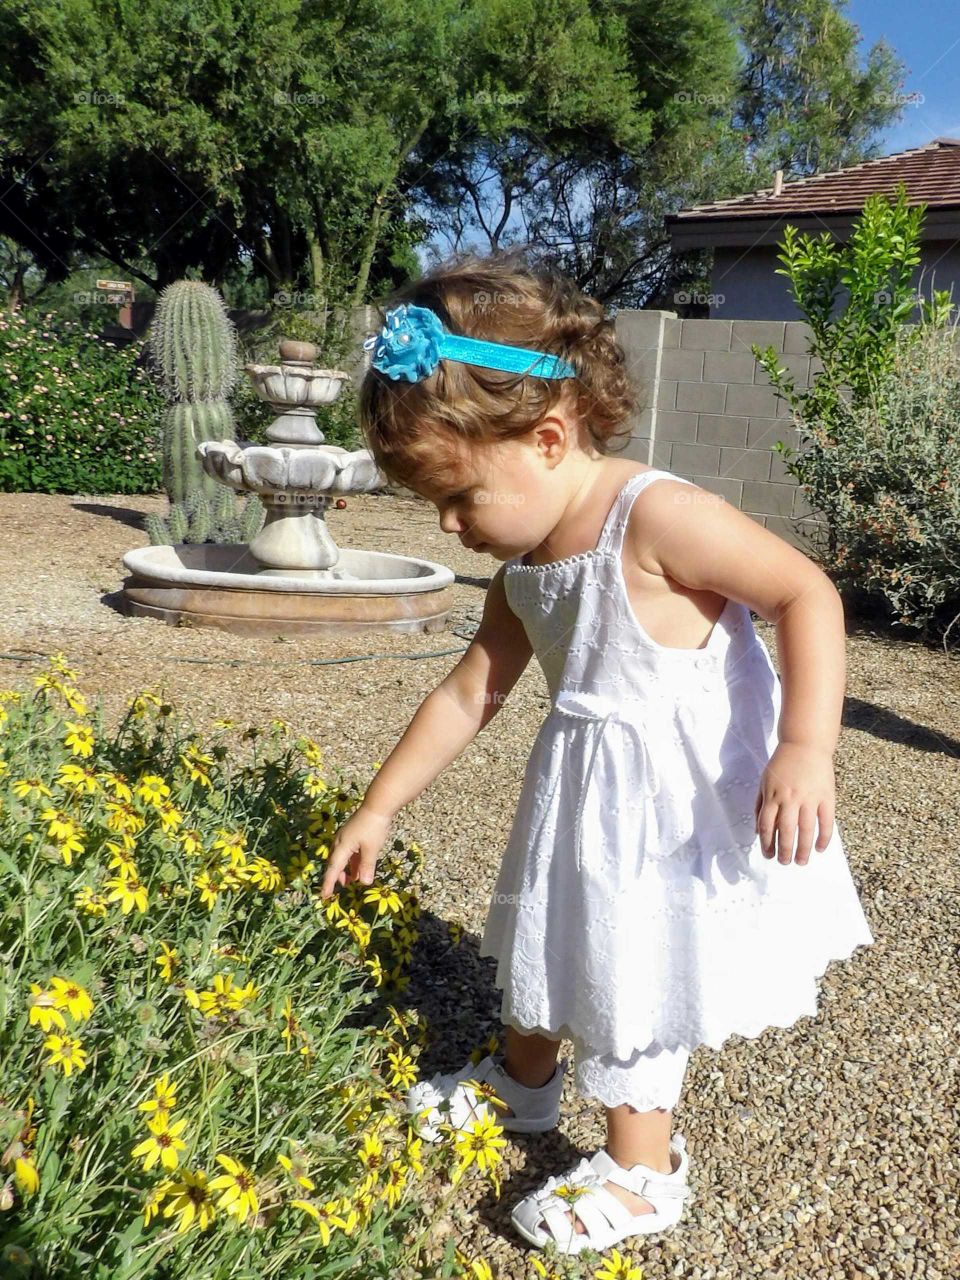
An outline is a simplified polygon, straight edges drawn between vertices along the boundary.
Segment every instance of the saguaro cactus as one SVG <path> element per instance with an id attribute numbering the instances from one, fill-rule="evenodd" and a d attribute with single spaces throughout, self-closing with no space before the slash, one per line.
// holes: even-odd
<path id="1" fill-rule="evenodd" d="M 238 541 L 241 518 L 245 528 L 261 525 L 265 513 L 259 500 L 252 497 L 241 511 L 232 492 L 205 472 L 195 452 L 200 441 L 230 439 L 235 435 L 235 420 L 227 397 L 235 385 L 238 373 L 236 332 L 218 290 L 200 281 L 180 280 L 166 287 L 159 296 L 150 341 L 164 396 L 168 400 L 163 433 L 163 483 L 172 507 L 167 522 L 154 515 L 146 523 L 152 543 L 223 541 Z"/>

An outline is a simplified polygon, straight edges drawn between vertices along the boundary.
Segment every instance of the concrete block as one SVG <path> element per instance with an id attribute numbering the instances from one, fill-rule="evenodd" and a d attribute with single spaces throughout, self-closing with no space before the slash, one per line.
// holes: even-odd
<path id="1" fill-rule="evenodd" d="M 682 323 L 682 331 L 680 341 L 681 347 L 701 351 L 713 350 L 730 351 L 731 320 L 685 319 Z"/>
<path id="2" fill-rule="evenodd" d="M 701 414 L 697 431 L 697 443 L 725 446 L 746 447 L 748 418 L 722 415 Z"/>
<path id="3" fill-rule="evenodd" d="M 723 447 L 721 453 L 719 475 L 746 481 L 767 481 L 770 475 L 770 451 L 765 449 L 746 449 Z"/>
<path id="4" fill-rule="evenodd" d="M 776 418 L 792 416 L 792 411 L 787 401 L 778 395 L 771 386 L 731 384 L 727 388 L 725 413 L 735 416 Z"/>
<path id="5" fill-rule="evenodd" d="M 765 448 L 770 449 L 777 440 L 782 440 L 793 449 L 799 448 L 799 434 L 791 419 L 785 418 L 755 417 L 751 416 L 748 421 L 746 448 Z"/>
<path id="6" fill-rule="evenodd" d="M 743 497 L 744 508 L 754 513 L 788 517 L 792 514 L 794 485 L 750 480 L 744 480 Z"/>
<path id="7" fill-rule="evenodd" d="M 713 493 L 720 495 L 728 502 L 739 509 L 742 501 L 742 481 L 735 478 L 725 476 L 695 475 L 687 477 L 701 487 Z"/>
<path id="8" fill-rule="evenodd" d="M 781 453 L 770 447 L 769 451 L 770 461 L 770 469 L 769 480 L 797 485 L 796 479 L 787 469 L 786 463 Z"/>
<path id="9" fill-rule="evenodd" d="M 736 353 L 745 351 L 750 352 L 752 343 L 757 343 L 762 349 L 771 344 L 779 352 L 783 351 L 786 321 L 763 321 L 733 320 L 732 327 L 730 350 Z"/>
<path id="10" fill-rule="evenodd" d="M 649 437 L 631 435 L 626 444 L 622 445 L 618 442 L 616 446 L 616 453 L 618 457 L 622 457 L 630 460 L 647 464 L 649 463 L 650 445 Z"/>
<path id="11" fill-rule="evenodd" d="M 677 407 L 676 400 L 678 383 L 674 381 L 661 381 L 659 385 L 659 390 L 657 400 L 657 406 L 658 410 L 671 410 Z"/>
<path id="12" fill-rule="evenodd" d="M 703 381 L 704 353 L 698 350 L 677 349 L 662 352 L 661 377 L 668 379 L 698 382 Z"/>
<path id="13" fill-rule="evenodd" d="M 785 354 L 794 354 L 807 355 L 813 338 L 813 331 L 805 321 L 788 321 L 785 326 L 785 335 L 782 349 Z"/>
<path id="14" fill-rule="evenodd" d="M 757 362 L 751 353 L 742 353 L 710 351 L 704 353 L 703 382 L 752 384 L 755 380 L 755 370 Z"/>
<path id="15" fill-rule="evenodd" d="M 668 442 L 664 443 L 658 439 L 654 444 L 651 456 L 646 459 L 649 465 L 659 469 L 668 470 L 673 470 L 671 463 L 671 454 L 673 446 Z"/>
<path id="16" fill-rule="evenodd" d="M 727 389 L 726 383 L 695 382 L 681 381 L 676 384 L 676 409 L 681 410 L 689 410 L 699 413 L 708 413 L 719 414 L 724 412 L 724 400 Z"/>
<path id="17" fill-rule="evenodd" d="M 614 322 L 615 335 L 618 342 L 626 350 L 637 352 L 646 349 L 655 349 L 660 346 L 661 312 L 657 310 L 622 309 L 617 312 Z"/>
<path id="18" fill-rule="evenodd" d="M 665 313 L 665 316 L 661 346 L 664 351 L 677 349 L 680 345 L 683 320 L 675 315 Z"/>
<path id="19" fill-rule="evenodd" d="M 671 469 L 685 476 L 696 474 L 706 475 L 719 473 L 720 448 L 694 443 L 682 443 L 674 442 L 671 455 Z"/>
<path id="20" fill-rule="evenodd" d="M 698 414 L 694 412 L 668 411 L 658 412 L 655 431 L 657 439 L 666 442 L 695 442 L 697 438 L 697 430 Z"/>

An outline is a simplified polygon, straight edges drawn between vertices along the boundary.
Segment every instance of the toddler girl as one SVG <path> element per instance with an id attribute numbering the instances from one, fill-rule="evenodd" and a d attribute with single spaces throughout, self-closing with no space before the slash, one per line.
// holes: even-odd
<path id="1" fill-rule="evenodd" d="M 504 563 L 490 583 L 481 626 L 459 663 L 423 703 L 332 846 L 321 895 L 351 880 L 370 883 L 393 817 L 446 767 L 489 722 L 535 652 L 553 703 L 535 739 L 479 949 L 496 960 L 506 1052 L 414 1085 L 407 1098 L 424 1137 L 435 1138 L 439 1119 L 464 1126 L 485 1112 L 513 1132 L 540 1132 L 557 1124 L 566 1060 L 557 1061 L 561 1037 L 573 1041 L 576 1090 L 606 1107 L 607 1144 L 515 1205 L 511 1221 L 528 1242 L 573 1253 L 674 1226 L 688 1194 L 688 1152 L 670 1126 L 690 1051 L 817 1014 L 817 980 L 829 963 L 872 941 L 834 820 L 834 756 L 843 700 L 845 638 L 841 600 L 828 578 L 803 554 L 715 495 L 667 471 L 616 456 L 609 447 L 635 406 L 623 355 L 601 306 L 560 276 L 503 254 L 454 260 L 395 293 L 382 330 L 364 343 L 374 354 L 359 397 L 362 426 L 380 468 L 438 505 L 441 529 Z M 753 625 L 750 610 L 776 625 L 784 687 Z M 556 1194 L 564 1185 L 580 1189 L 573 1205 Z"/>

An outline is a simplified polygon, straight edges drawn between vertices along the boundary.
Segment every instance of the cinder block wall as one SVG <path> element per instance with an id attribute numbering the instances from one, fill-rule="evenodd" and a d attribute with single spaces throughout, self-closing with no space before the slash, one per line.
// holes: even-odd
<path id="1" fill-rule="evenodd" d="M 810 385 L 811 376 L 823 365 L 808 355 L 810 327 L 803 321 L 757 321 L 678 318 L 674 312 L 620 310 L 616 316 L 616 335 L 628 358 L 631 374 L 647 407 L 636 417 L 631 438 L 622 455 L 672 471 L 721 496 L 780 536 L 809 554 L 813 535 L 824 523 L 815 517 L 795 479 L 787 471 L 773 444 L 780 439 L 796 451 L 800 443 L 788 403 L 779 397 L 751 351 L 751 344 L 772 345 L 799 389 Z"/>

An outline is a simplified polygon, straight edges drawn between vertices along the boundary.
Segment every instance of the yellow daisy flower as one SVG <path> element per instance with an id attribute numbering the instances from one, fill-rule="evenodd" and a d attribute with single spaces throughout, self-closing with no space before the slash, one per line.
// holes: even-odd
<path id="1" fill-rule="evenodd" d="M 218 1154 L 215 1159 L 228 1171 L 210 1181 L 209 1185 L 210 1191 L 223 1190 L 218 1202 L 218 1207 L 244 1221 L 250 1213 L 257 1213 L 259 1205 L 252 1174 L 239 1163 L 227 1155 Z"/>
<path id="2" fill-rule="evenodd" d="M 34 1194 L 41 1187 L 38 1173 L 32 1158 L 26 1156 L 16 1157 L 14 1168 L 15 1181 L 23 1194 L 28 1195 Z"/>
<path id="3" fill-rule="evenodd" d="M 123 914 L 128 914 L 135 906 L 142 913 L 146 912 L 148 907 L 148 897 L 146 887 L 134 876 L 126 876 L 108 879 L 105 883 L 105 888 L 109 888 L 113 891 L 106 897 L 108 901 L 120 901 Z"/>
<path id="4" fill-rule="evenodd" d="M 74 896 L 75 907 L 87 914 L 98 917 L 105 917 L 107 913 L 107 907 L 101 895 L 88 886 L 83 886 Z"/>
<path id="5" fill-rule="evenodd" d="M 79 793 L 95 794 L 100 790 L 100 783 L 96 773 L 70 761 L 60 765 L 59 773 L 55 781 L 63 787 Z"/>
<path id="6" fill-rule="evenodd" d="M 641 1267 L 633 1265 L 631 1259 L 620 1254 L 615 1247 L 608 1256 L 603 1258 L 601 1267 L 594 1274 L 595 1280 L 642 1280 L 643 1273 Z"/>
<path id="7" fill-rule="evenodd" d="M 57 1008 L 62 1009 L 66 1008 L 75 1021 L 84 1021 L 92 1015 L 93 1009 L 93 1004 L 86 990 L 78 984 L 70 980 L 55 975 L 49 980 L 54 992 L 54 1000 Z"/>
<path id="8" fill-rule="evenodd" d="M 156 805 L 169 797 L 171 793 L 170 787 L 160 775 L 144 774 L 136 783 L 136 793 L 144 802 Z"/>
<path id="9" fill-rule="evenodd" d="M 506 1145 L 506 1140 L 502 1137 L 503 1129 L 491 1117 L 483 1116 L 472 1122 L 465 1128 L 457 1129 L 454 1133 L 454 1141 L 457 1155 L 460 1162 L 451 1179 L 452 1184 L 457 1183 L 474 1160 L 482 1172 L 493 1172 L 495 1166 L 502 1158 L 501 1148 Z"/>
<path id="10" fill-rule="evenodd" d="M 216 1215 L 209 1193 L 209 1186 L 206 1174 L 198 1169 L 195 1173 L 184 1169 L 178 1181 L 169 1184 L 168 1197 L 170 1201 L 163 1209 L 164 1216 L 169 1218 L 178 1212 L 181 1216 L 177 1234 L 185 1232 L 196 1221 L 199 1230 L 204 1231 L 212 1224 Z"/>
<path id="11" fill-rule="evenodd" d="M 301 1199 L 292 1199 L 290 1203 L 308 1214 L 315 1220 L 322 1242 L 325 1247 L 329 1245 L 331 1236 L 331 1227 L 346 1230 L 346 1222 L 337 1214 L 341 1203 L 337 1200 L 331 1200 L 320 1206 Z"/>
<path id="12" fill-rule="evenodd" d="M 41 778 L 32 777 L 15 781 L 12 785 L 13 792 L 21 799 L 26 799 L 32 794 L 43 795 L 52 798 L 52 793 Z"/>
<path id="13" fill-rule="evenodd" d="M 134 1158 L 143 1157 L 145 1171 L 149 1171 L 158 1160 L 169 1170 L 176 1168 L 179 1162 L 179 1150 L 186 1150 L 186 1143 L 178 1136 L 187 1125 L 187 1120 L 182 1118 L 169 1125 L 166 1115 L 147 1122 L 152 1135 L 132 1149 L 131 1154 Z"/>
<path id="14" fill-rule="evenodd" d="M 50 1032 L 51 1027 L 66 1030 L 66 1022 L 56 1005 L 53 993 L 42 989 L 35 983 L 30 984 L 33 995 L 30 1005 L 28 1021 L 32 1025 L 39 1025 L 44 1033 Z"/>
<path id="15" fill-rule="evenodd" d="M 82 1070 L 86 1064 L 86 1051 L 82 1048 L 80 1039 L 66 1035 L 61 1036 L 51 1033 L 44 1042 L 44 1048 L 50 1052 L 51 1056 L 46 1065 L 51 1066 L 61 1065 L 65 1075 L 69 1078 L 73 1069 Z"/>
<path id="16" fill-rule="evenodd" d="M 179 967 L 179 954 L 177 950 L 168 946 L 164 941 L 159 944 L 163 953 L 155 959 L 155 964 L 160 967 L 162 978 L 168 983 L 172 981 L 172 975 L 174 967 Z"/>
<path id="17" fill-rule="evenodd" d="M 69 747 L 74 754 L 84 757 L 92 756 L 95 742 L 93 731 L 88 725 L 78 722 L 64 721 L 69 731 L 64 738 L 65 745 Z"/>
<path id="18" fill-rule="evenodd" d="M 176 1086 L 169 1083 L 169 1073 L 165 1072 L 160 1079 L 154 1082 L 153 1090 L 154 1096 L 138 1104 L 138 1110 L 145 1112 L 170 1112 L 176 1105 Z"/>

